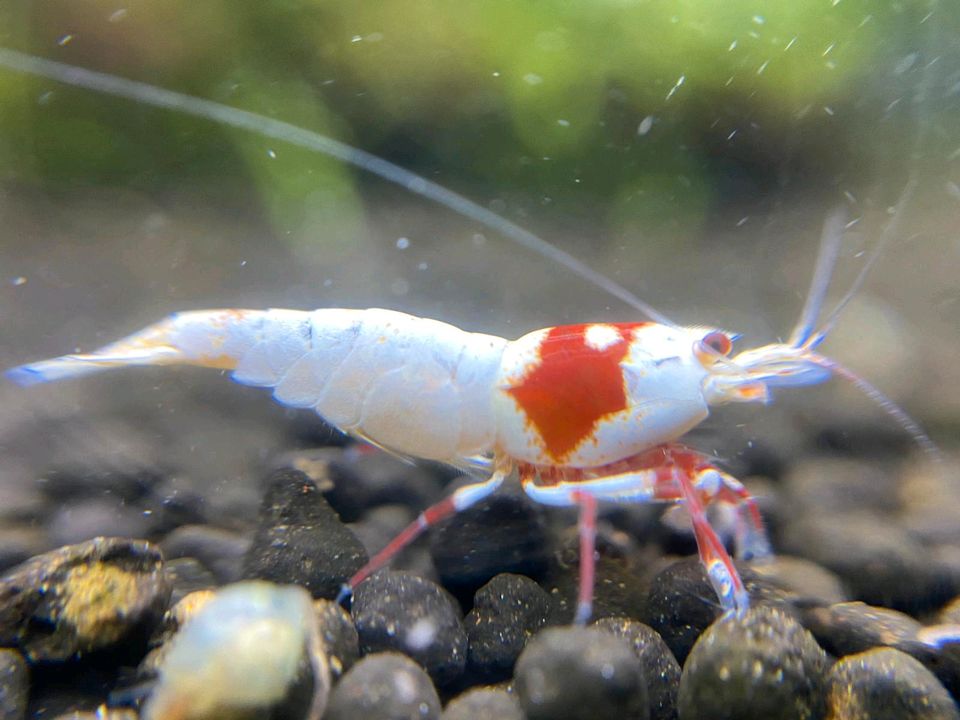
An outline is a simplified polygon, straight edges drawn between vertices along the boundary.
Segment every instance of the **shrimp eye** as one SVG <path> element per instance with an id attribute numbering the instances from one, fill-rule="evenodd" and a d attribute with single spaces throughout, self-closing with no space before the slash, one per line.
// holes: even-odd
<path id="1" fill-rule="evenodd" d="M 729 354 L 732 348 L 732 343 L 730 337 L 724 333 L 717 330 L 706 335 L 702 340 L 703 345 L 708 348 L 721 355 L 725 356 Z"/>

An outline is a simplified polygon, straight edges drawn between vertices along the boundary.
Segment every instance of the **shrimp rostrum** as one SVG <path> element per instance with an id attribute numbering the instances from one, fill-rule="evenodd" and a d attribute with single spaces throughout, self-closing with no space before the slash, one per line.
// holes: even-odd
<path id="1" fill-rule="evenodd" d="M 178 313 L 99 350 L 32 363 L 9 370 L 6 377 L 22 385 L 58 380 L 129 365 L 192 365 L 229 370 L 238 383 L 270 388 L 280 404 L 313 410 L 346 433 L 399 454 L 445 462 L 485 476 L 429 508 L 350 580 L 350 588 L 361 582 L 429 526 L 468 507 L 495 491 L 515 471 L 527 495 L 539 503 L 579 507 L 581 558 L 577 622 L 585 622 L 591 614 L 597 501 L 682 503 L 691 519 L 702 563 L 723 608 L 742 611 L 750 600 L 729 553 L 707 518 L 707 507 L 721 503 L 734 509 L 734 549 L 740 558 L 757 558 L 770 553 L 758 508 L 742 485 L 705 455 L 677 442 L 708 416 L 711 407 L 734 402 L 767 402 L 773 388 L 816 384 L 840 373 L 869 394 L 924 443 L 927 437 L 901 410 L 869 384 L 816 351 L 845 302 L 818 329 L 816 325 L 843 225 L 824 234 L 820 259 L 806 307 L 790 340 L 732 353 L 735 336 L 719 329 L 677 326 L 668 322 L 590 323 L 540 329 L 514 340 L 462 330 L 446 323 L 382 309 L 254 310 L 210 310 Z"/>

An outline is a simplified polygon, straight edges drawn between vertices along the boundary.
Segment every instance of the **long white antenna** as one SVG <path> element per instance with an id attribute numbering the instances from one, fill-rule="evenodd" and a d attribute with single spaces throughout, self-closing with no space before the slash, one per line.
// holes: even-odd
<path id="1" fill-rule="evenodd" d="M 574 256 L 512 222 L 460 195 L 397 165 L 350 145 L 294 125 L 208 100 L 186 95 L 140 82 L 37 57 L 0 47 L 0 65 L 12 70 L 186 114 L 246 130 L 329 156 L 378 176 L 411 192 L 433 201 L 499 233 L 521 246 L 549 259 L 643 313 L 650 319 L 663 324 L 676 326 L 669 318 L 613 280 L 588 266 Z"/>

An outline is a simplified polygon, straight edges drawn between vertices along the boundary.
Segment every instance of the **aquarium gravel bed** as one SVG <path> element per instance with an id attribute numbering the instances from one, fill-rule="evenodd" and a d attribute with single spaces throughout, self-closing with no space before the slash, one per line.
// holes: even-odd
<path id="1" fill-rule="evenodd" d="M 956 463 L 940 466 L 912 456 L 900 441 L 807 453 L 790 465 L 757 456 L 746 484 L 758 495 L 778 555 L 772 562 L 739 565 L 751 595 L 752 609 L 739 616 L 722 614 L 682 519 L 648 506 L 604 506 L 600 518 L 594 615 L 587 627 L 571 626 L 579 573 L 575 514 L 535 505 L 513 485 L 433 530 L 358 588 L 343 608 L 333 601 L 345 580 L 424 507 L 464 481 L 446 467 L 408 464 L 358 446 L 313 447 L 324 430 L 292 414 L 279 423 L 288 450 L 264 456 L 242 479 L 204 491 L 185 487 L 174 468 L 79 453 L 85 460 L 72 466 L 54 451 L 47 471 L 27 486 L 8 487 L 0 542 L 0 718 L 311 717 L 321 702 L 325 718 L 959 718 L 953 695 L 960 689 L 960 649 L 950 625 L 960 622 L 960 530 L 954 520 Z M 306 589 L 307 604 L 275 599 L 286 584 Z M 311 659 L 311 632 L 321 640 L 322 662 Z"/>

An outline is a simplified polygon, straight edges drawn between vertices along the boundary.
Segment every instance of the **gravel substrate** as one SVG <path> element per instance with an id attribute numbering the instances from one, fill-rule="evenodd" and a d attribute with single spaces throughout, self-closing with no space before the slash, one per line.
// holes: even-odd
<path id="1" fill-rule="evenodd" d="M 403 571 L 385 569 L 358 586 L 346 609 L 330 600 L 369 553 L 350 528 L 375 538 L 409 521 L 419 509 L 441 497 L 451 475 L 444 469 L 413 467 L 348 448 L 287 454 L 262 475 L 259 512 L 253 505 L 240 521 L 204 520 L 202 511 L 179 513 L 183 521 L 142 527 L 145 539 L 90 539 L 35 554 L 0 575 L 0 720 L 86 716 L 104 705 L 119 718 L 152 720 L 148 698 L 159 686 L 171 691 L 170 649 L 221 588 L 244 578 L 303 586 L 313 598 L 313 619 L 265 617 L 282 629 L 263 634 L 260 615 L 240 616 L 231 651 L 217 657 L 260 705 L 229 716 L 305 718 L 321 703 L 327 719 L 440 718 L 693 720 L 699 718 L 959 718 L 954 698 L 960 687 L 960 647 L 946 626 L 960 618 L 960 548 L 942 525 L 919 534 L 916 497 L 908 503 L 896 492 L 896 473 L 890 468 L 872 495 L 853 461 L 818 458 L 792 472 L 763 503 L 774 520 L 773 545 L 793 552 L 764 565 L 740 565 L 754 606 L 741 616 L 722 614 L 696 557 L 670 555 L 684 536 L 658 527 L 658 520 L 603 511 L 599 528 L 596 612 L 589 627 L 570 627 L 569 616 L 579 568 L 571 514 L 534 506 L 513 490 L 482 503 L 467 516 L 446 523 L 402 555 Z M 135 515 L 157 506 L 166 477 L 97 474 L 73 490 L 66 479 L 82 472 L 56 474 L 43 486 L 53 518 L 68 502 L 113 501 Z M 856 511 L 847 498 L 837 500 L 828 480 L 832 470 L 857 493 Z M 312 682 L 321 665 L 310 665 L 312 647 L 323 647 L 322 684 Z M 214 694 L 201 686 L 183 696 Z"/>

